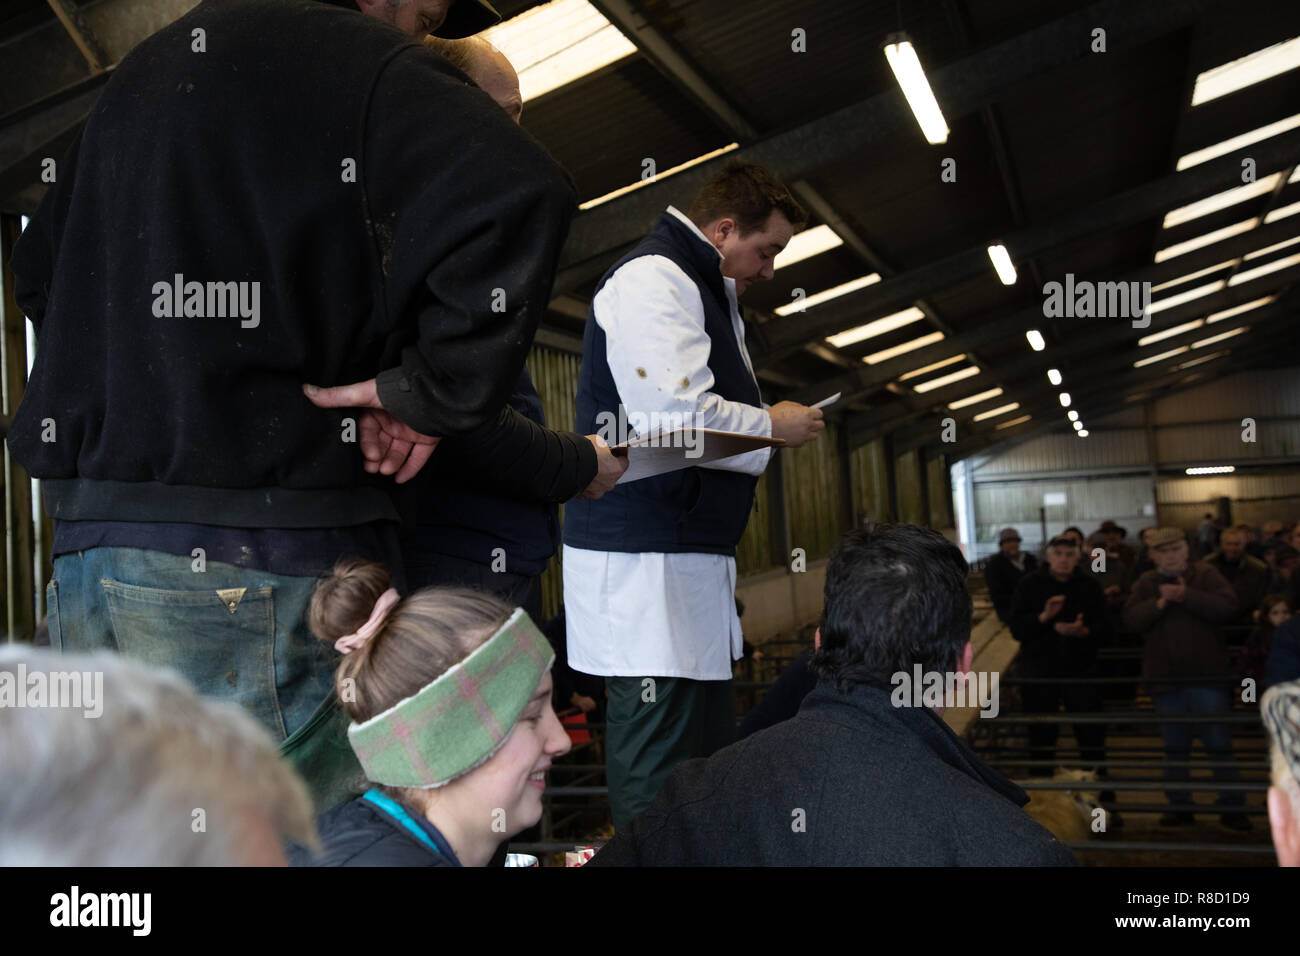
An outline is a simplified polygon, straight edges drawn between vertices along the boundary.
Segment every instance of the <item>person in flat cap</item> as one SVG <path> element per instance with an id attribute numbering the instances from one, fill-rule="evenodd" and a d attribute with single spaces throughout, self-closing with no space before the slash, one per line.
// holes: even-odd
<path id="1" fill-rule="evenodd" d="M 1300 866 L 1300 681 L 1292 681 L 1269 688 L 1260 701 L 1261 715 L 1270 740 L 1271 784 L 1267 796 L 1269 821 L 1279 865 L 1286 867 Z"/>
<path id="2" fill-rule="evenodd" d="M 1232 697 L 1226 681 L 1215 679 L 1229 675 L 1228 652 L 1221 625 L 1230 622 L 1237 612 L 1237 596 L 1231 584 L 1209 564 L 1189 561 L 1189 547 L 1183 530 L 1162 526 L 1147 536 L 1154 569 L 1143 574 L 1134 584 L 1123 613 L 1125 629 L 1143 635 L 1143 678 L 1152 696 L 1156 712 L 1162 715 L 1225 714 L 1232 710 Z M 1238 782 L 1228 723 L 1209 721 L 1202 723 L 1169 723 L 1162 726 L 1166 760 L 1165 781 L 1175 785 L 1186 783 L 1193 733 L 1198 733 L 1214 766 L 1213 775 L 1217 782 Z M 1222 824 L 1235 830 L 1250 830 L 1250 820 L 1239 811 L 1244 796 L 1238 792 L 1222 791 L 1217 800 Z M 1159 820 L 1162 826 L 1191 825 L 1192 791 L 1172 788 L 1166 793 L 1172 809 Z"/>
<path id="3" fill-rule="evenodd" d="M 1126 567 L 1132 567 L 1136 558 L 1136 554 L 1133 548 L 1124 542 L 1127 536 L 1127 529 L 1119 525 L 1115 521 L 1108 519 L 1101 524 L 1099 531 L 1105 538 L 1108 557 L 1118 561 Z"/>
<path id="4" fill-rule="evenodd" d="M 1020 550 L 1021 536 L 1015 528 L 1008 527 L 1001 530 L 998 537 L 999 551 L 988 559 L 985 568 L 985 579 L 996 614 L 1002 622 L 1009 624 L 1013 597 L 1017 586 L 1023 577 L 1035 571 L 1038 566 L 1037 560 L 1033 555 Z"/>

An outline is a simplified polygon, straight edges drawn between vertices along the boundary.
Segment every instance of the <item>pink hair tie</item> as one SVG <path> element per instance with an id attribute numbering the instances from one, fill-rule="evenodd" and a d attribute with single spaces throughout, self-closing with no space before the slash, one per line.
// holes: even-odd
<path id="1" fill-rule="evenodd" d="M 401 599 L 397 589 L 390 587 L 379 597 L 368 619 L 357 631 L 339 638 L 335 641 L 334 648 L 344 655 L 359 648 L 372 638 L 382 625 L 389 609 Z"/>

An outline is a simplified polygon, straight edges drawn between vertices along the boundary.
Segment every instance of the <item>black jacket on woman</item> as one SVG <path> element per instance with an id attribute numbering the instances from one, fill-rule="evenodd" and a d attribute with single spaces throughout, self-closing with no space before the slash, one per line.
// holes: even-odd
<path id="1" fill-rule="evenodd" d="M 298 846 L 289 847 L 286 854 L 291 866 L 461 866 L 445 837 L 427 820 L 396 803 L 377 791 L 373 790 L 364 796 L 341 805 L 322 815 L 316 822 L 324 851 L 318 856 Z"/>

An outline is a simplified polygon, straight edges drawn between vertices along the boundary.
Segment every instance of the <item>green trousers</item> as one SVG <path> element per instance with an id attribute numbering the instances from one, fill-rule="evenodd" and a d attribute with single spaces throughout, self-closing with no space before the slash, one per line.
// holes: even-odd
<path id="1" fill-rule="evenodd" d="M 649 805 L 675 766 L 684 760 L 708 756 L 733 741 L 735 733 L 734 696 L 733 681 L 703 681 L 666 677 L 606 677 L 607 706 L 606 728 L 606 768 L 614 827 L 620 830 Z"/>

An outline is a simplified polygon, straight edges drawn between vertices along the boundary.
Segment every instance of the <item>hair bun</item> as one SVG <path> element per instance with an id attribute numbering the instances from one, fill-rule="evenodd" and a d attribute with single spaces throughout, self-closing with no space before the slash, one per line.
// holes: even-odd
<path id="1" fill-rule="evenodd" d="M 357 631 L 368 619 L 378 599 L 391 585 L 391 575 L 383 563 L 360 558 L 344 558 L 336 562 L 331 574 L 318 582 L 311 598 L 307 618 L 308 627 L 316 637 L 331 644 L 340 637 Z"/>

